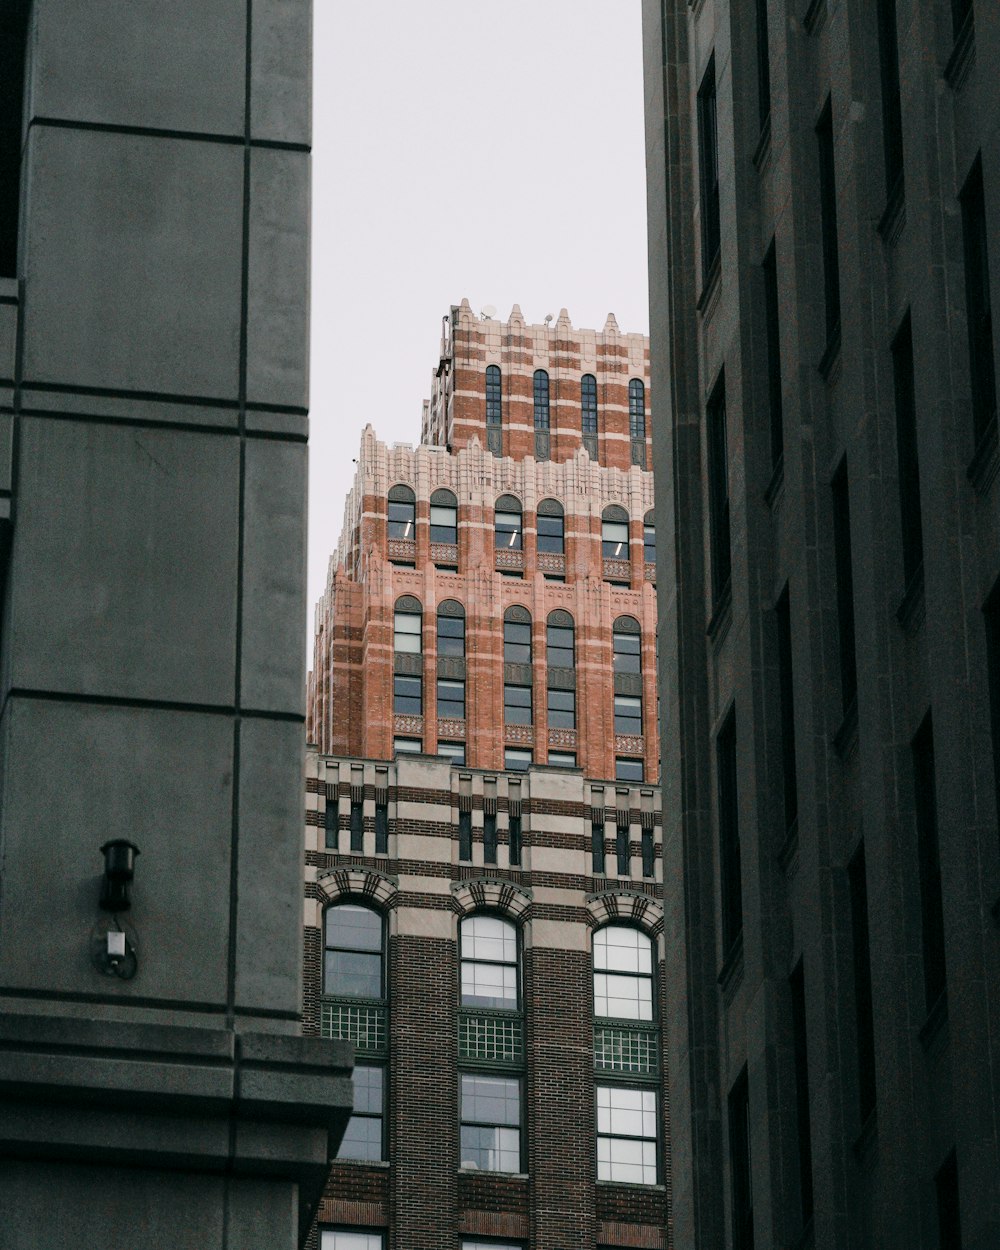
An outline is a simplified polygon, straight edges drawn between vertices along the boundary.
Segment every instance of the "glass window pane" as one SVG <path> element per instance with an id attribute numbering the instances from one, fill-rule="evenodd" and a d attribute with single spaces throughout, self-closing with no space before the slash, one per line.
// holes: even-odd
<path id="1" fill-rule="evenodd" d="M 454 527 L 456 519 L 456 508 L 452 506 L 446 506 L 430 505 L 430 521 L 432 525 L 437 525 Z"/>
<path id="2" fill-rule="evenodd" d="M 381 956 L 341 950 L 327 950 L 325 954 L 325 974 L 324 991 L 329 995 L 378 999 L 382 995 L 381 978 Z"/>
<path id="3" fill-rule="evenodd" d="M 487 1171 L 516 1173 L 520 1171 L 520 1134 L 518 1129 L 466 1125 L 461 1125 L 461 1165 Z"/>
<path id="4" fill-rule="evenodd" d="M 383 1071 L 382 1067 L 356 1065 L 352 1073 L 353 1096 L 353 1109 L 355 1113 L 381 1116 L 383 1107 Z"/>
<path id="5" fill-rule="evenodd" d="M 394 646 L 396 651 L 412 653 L 419 653 L 421 649 L 421 616 L 415 613 L 396 612 L 394 626 Z"/>
<path id="6" fill-rule="evenodd" d="M 640 1141 L 598 1137 L 598 1179 L 637 1184 L 655 1184 L 657 1179 L 655 1142 Z"/>
<path id="7" fill-rule="evenodd" d="M 414 535 L 415 513 L 415 504 L 408 502 L 388 502 L 388 538 L 393 539 L 412 539 Z"/>
<path id="8" fill-rule="evenodd" d="M 383 931 L 382 920 L 379 914 L 369 908 L 351 904 L 329 907 L 326 912 L 326 945 L 352 950 L 381 952 Z"/>
<path id="9" fill-rule="evenodd" d="M 350 1231 L 332 1230 L 323 1230 L 321 1236 L 321 1250 L 384 1250 L 384 1243 L 382 1234 Z"/>
<path id="10" fill-rule="evenodd" d="M 422 748 L 422 744 L 421 740 L 408 738 L 396 737 L 394 740 L 394 753 L 419 753 Z"/>
<path id="11" fill-rule="evenodd" d="M 461 1078 L 462 1122 L 492 1125 L 520 1125 L 520 1083 L 518 1079 L 489 1076 L 481 1076 L 462 1073 Z"/>
<path id="12" fill-rule="evenodd" d="M 576 767 L 576 757 L 575 753 L 549 751 L 547 761 L 549 766 L 558 767 Z"/>
<path id="13" fill-rule="evenodd" d="M 594 1016 L 628 1019 L 652 1020 L 652 985 L 651 978 L 594 972 Z"/>
<path id="14" fill-rule="evenodd" d="M 462 964 L 462 1005 L 512 1010 L 517 1008 L 517 984 L 516 967 L 505 964 L 493 964 L 464 960 Z"/>
<path id="15" fill-rule="evenodd" d="M 615 779 L 626 781 L 643 781 L 643 760 L 625 757 L 616 757 L 616 770 Z"/>
<path id="16" fill-rule="evenodd" d="M 517 957 L 517 939 L 516 928 L 498 917 L 486 915 L 475 915 L 462 922 L 461 933 L 463 957 L 469 958 L 514 963 Z"/>
<path id="17" fill-rule="evenodd" d="M 602 525 L 602 551 L 604 558 L 629 559 L 629 528 L 627 523 L 604 521 Z"/>
<path id="18" fill-rule="evenodd" d="M 522 513 L 498 511 L 495 514 L 495 547 L 500 548 L 509 548 L 519 550 L 522 546 Z"/>
<path id="19" fill-rule="evenodd" d="M 520 748 L 505 748 L 505 769 L 509 771 L 527 771 L 532 762 L 532 751 Z"/>
<path id="20" fill-rule="evenodd" d="M 382 1159 L 382 1117 L 362 1116 L 355 1115 L 350 1118 L 337 1154 L 338 1159 L 377 1161 Z"/>
<path id="21" fill-rule="evenodd" d="M 539 551 L 560 554 L 564 554 L 564 519 L 560 517 L 544 515 L 538 515 L 537 520 L 537 545 Z"/>
<path id="22" fill-rule="evenodd" d="M 598 969 L 610 969 L 616 971 L 648 974 L 652 972 L 651 940 L 637 929 L 621 926 L 608 926 L 598 931 L 594 938 L 594 966 Z"/>

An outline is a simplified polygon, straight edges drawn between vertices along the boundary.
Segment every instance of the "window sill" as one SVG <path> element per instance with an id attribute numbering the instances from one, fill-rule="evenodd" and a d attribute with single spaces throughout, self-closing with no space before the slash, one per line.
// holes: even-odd
<path id="1" fill-rule="evenodd" d="M 944 70 L 944 77 L 949 86 L 958 93 L 963 88 L 975 63 L 975 32 L 973 11 L 971 9 L 956 38 L 955 44 Z"/>
<path id="2" fill-rule="evenodd" d="M 721 264 L 721 252 L 717 252 L 713 259 L 706 275 L 701 293 L 696 304 L 697 311 L 702 314 L 704 321 L 709 320 L 714 307 L 714 296 L 718 293 L 720 286 Z"/>
<path id="3" fill-rule="evenodd" d="M 390 1161 L 386 1160 L 370 1160 L 350 1158 L 341 1158 L 337 1157 L 332 1162 L 332 1166 L 337 1166 L 344 1165 L 353 1168 L 370 1168 L 388 1171 L 391 1167 Z"/>
<path id="4" fill-rule="evenodd" d="M 784 474 L 784 457 L 782 452 L 774 465 L 771 477 L 764 493 L 764 501 L 773 512 L 783 492 Z"/>
<path id="5" fill-rule="evenodd" d="M 903 175 L 900 171 L 888 195 L 886 206 L 877 227 L 877 231 L 886 246 L 891 247 L 898 241 L 906 222 L 905 187 Z"/>
<path id="6" fill-rule="evenodd" d="M 769 162 L 771 151 L 771 117 L 769 113 L 762 126 L 760 134 L 752 159 L 752 163 L 759 174 L 763 173 Z"/>
<path id="7" fill-rule="evenodd" d="M 1000 463 L 1000 453 L 998 453 L 998 421 L 995 413 L 980 438 L 967 471 L 967 477 L 977 493 L 982 494 L 988 490 L 996 476 Z"/>
<path id="8" fill-rule="evenodd" d="M 841 345 L 841 328 L 839 320 L 830 332 L 825 349 L 818 365 L 818 370 L 828 386 L 832 386 L 836 381 L 839 374 L 840 353 Z"/>
<path id="9" fill-rule="evenodd" d="M 925 619 L 924 578 L 923 564 L 921 564 L 911 577 L 896 613 L 897 620 L 907 636 L 912 638 L 919 631 Z"/>
<path id="10" fill-rule="evenodd" d="M 706 627 L 706 633 L 716 651 L 720 648 L 728 632 L 732 618 L 732 594 L 730 581 L 726 585 L 720 595 L 715 607 L 711 618 Z"/>
<path id="11" fill-rule="evenodd" d="M 943 1048 L 947 1040 L 948 1006 L 947 991 L 943 989 L 929 1011 L 926 1019 L 918 1034 L 923 1050 L 929 1055 L 938 1055 Z"/>
<path id="12" fill-rule="evenodd" d="M 812 0 L 803 18 L 803 26 L 807 34 L 814 35 L 819 33 L 825 21 L 827 13 L 827 0 Z"/>
<path id="13" fill-rule="evenodd" d="M 845 713 L 841 724 L 834 736 L 833 743 L 837 755 L 846 762 L 856 753 L 858 742 L 858 711 L 856 695 L 851 701 Z"/>
<path id="14" fill-rule="evenodd" d="M 461 1164 L 458 1169 L 458 1176 L 486 1176 L 492 1178 L 501 1178 L 513 1182 L 528 1182 L 531 1174 L 522 1172 L 512 1173 L 489 1169 L 485 1169 L 469 1164 Z"/>
<path id="15" fill-rule="evenodd" d="M 724 1001 L 727 1007 L 734 997 L 739 986 L 742 982 L 744 971 L 744 961 L 743 934 L 741 930 L 729 949 L 717 978 L 717 982 L 722 992 Z"/>
<path id="16" fill-rule="evenodd" d="M 666 1186 L 659 1182 L 654 1184 L 598 1179 L 595 1184 L 599 1188 L 603 1187 L 610 1188 L 625 1188 L 631 1190 L 641 1190 L 651 1192 L 666 1193 Z"/>

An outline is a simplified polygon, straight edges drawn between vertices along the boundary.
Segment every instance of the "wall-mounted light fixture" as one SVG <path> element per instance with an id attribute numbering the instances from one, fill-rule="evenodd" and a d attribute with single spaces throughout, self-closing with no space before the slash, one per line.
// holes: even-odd
<path id="1" fill-rule="evenodd" d="M 117 913 L 130 909 L 129 886 L 133 879 L 135 870 L 135 858 L 140 853 L 139 848 L 126 839 L 115 839 L 107 842 L 100 848 L 105 860 L 104 874 L 99 905 L 102 910 Z"/>

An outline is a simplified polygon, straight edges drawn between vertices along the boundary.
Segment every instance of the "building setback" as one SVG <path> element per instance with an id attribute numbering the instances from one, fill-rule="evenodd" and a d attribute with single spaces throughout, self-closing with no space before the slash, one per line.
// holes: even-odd
<path id="1" fill-rule="evenodd" d="M 664 1057 L 659 1024 L 664 988 L 655 684 L 655 581 L 646 340 L 608 323 L 602 333 L 573 330 L 564 312 L 554 326 L 526 326 L 516 307 L 508 323 L 475 316 L 466 301 L 450 310 L 419 447 L 386 447 L 366 428 L 341 540 L 319 608 L 310 701 L 305 887 L 306 1028 L 317 1035 L 356 1043 L 355 1109 L 319 1217 L 315 1244 L 323 1250 L 567 1250 L 627 1246 L 666 1250 L 669 1146 Z"/>
<path id="2" fill-rule="evenodd" d="M 1000 971 L 998 795 L 1000 748 L 1000 544 L 993 290 L 1000 289 L 1000 9 L 985 0 L 700 0 L 644 0 L 653 377 L 659 420 L 655 467 L 661 548 L 660 627 L 664 709 L 665 899 L 675 1238 L 677 1246 L 987 1250 L 1000 1244 Z"/>

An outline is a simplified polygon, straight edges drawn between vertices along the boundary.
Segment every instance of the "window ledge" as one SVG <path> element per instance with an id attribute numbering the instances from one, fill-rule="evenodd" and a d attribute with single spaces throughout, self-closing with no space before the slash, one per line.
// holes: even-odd
<path id="1" fill-rule="evenodd" d="M 599 1188 L 603 1187 L 610 1188 L 626 1188 L 632 1190 L 642 1190 L 651 1192 L 666 1193 L 666 1186 L 660 1183 L 652 1184 L 644 1183 L 598 1179 L 595 1184 Z"/>
<path id="2" fill-rule="evenodd" d="M 696 304 L 697 311 L 701 313 L 704 321 L 709 321 L 715 306 L 715 298 L 720 290 L 721 260 L 721 249 L 714 257 L 704 282 L 703 288 Z"/>
<path id="3" fill-rule="evenodd" d="M 775 464 L 767 487 L 764 493 L 764 499 L 769 508 L 774 510 L 783 493 L 784 475 L 784 456 L 782 452 Z"/>
<path id="4" fill-rule="evenodd" d="M 852 1147 L 855 1156 L 859 1162 L 868 1167 L 873 1165 L 877 1156 L 878 1137 L 877 1128 L 877 1109 L 873 1109 L 868 1115 Z"/>
<path id="5" fill-rule="evenodd" d="M 744 963 L 743 934 L 742 929 L 732 944 L 725 958 L 717 978 L 717 982 L 722 992 L 724 1001 L 727 1006 L 731 1003 L 743 979 Z"/>
<path id="6" fill-rule="evenodd" d="M 386 1160 L 369 1160 L 354 1158 L 343 1158 L 337 1157 L 332 1162 L 332 1166 L 346 1165 L 352 1168 L 369 1168 L 389 1171 L 391 1167 L 390 1161 Z"/>
<path id="7" fill-rule="evenodd" d="M 839 376 L 841 337 L 841 328 L 839 320 L 829 334 L 825 349 L 818 365 L 818 370 L 828 386 L 833 386 Z"/>
<path id="8" fill-rule="evenodd" d="M 769 113 L 762 126 L 759 138 L 752 158 L 752 162 L 756 170 L 762 174 L 768 165 L 771 152 L 771 117 Z"/>
<path id="9" fill-rule="evenodd" d="M 778 863 L 787 878 L 793 877 L 798 870 L 799 856 L 798 858 L 799 836 L 798 819 L 796 818 L 788 828 L 785 837 L 777 855 Z"/>
<path id="10" fill-rule="evenodd" d="M 833 741 L 834 747 L 839 757 L 846 762 L 856 753 L 858 742 L 858 714 L 857 699 L 855 694 L 844 714 L 842 722 L 835 734 Z"/>
<path id="11" fill-rule="evenodd" d="M 942 1050 L 947 1040 L 948 1005 L 947 991 L 943 990 L 938 996 L 928 1013 L 925 1021 L 919 1032 L 919 1039 L 923 1048 L 928 1055 L 936 1055 Z"/>
<path id="12" fill-rule="evenodd" d="M 944 77 L 949 86 L 958 93 L 963 88 L 975 63 L 975 39 L 974 14 L 971 8 L 955 40 L 955 44 L 944 70 Z"/>
<path id="13" fill-rule="evenodd" d="M 824 25 L 827 14 L 827 0 L 812 0 L 803 18 L 803 26 L 807 34 L 812 35 L 818 34 Z"/>
<path id="14" fill-rule="evenodd" d="M 728 632 L 732 618 L 732 594 L 730 581 L 726 585 L 720 596 L 706 629 L 706 633 L 716 651 L 720 648 Z"/>
<path id="15" fill-rule="evenodd" d="M 912 637 L 920 630 L 925 618 L 924 581 L 923 563 L 912 575 L 896 613 L 896 619 L 908 637 Z"/>
<path id="16" fill-rule="evenodd" d="M 511 1173 L 495 1170 L 479 1168 L 474 1165 L 461 1164 L 458 1169 L 458 1176 L 487 1176 L 491 1178 L 501 1178 L 513 1182 L 527 1182 L 530 1178 L 530 1173 Z"/>
<path id="17" fill-rule="evenodd" d="M 886 246 L 891 247 L 898 241 L 906 222 L 905 187 L 903 174 L 900 172 L 888 194 L 886 206 L 877 227 L 877 231 Z"/>
<path id="18" fill-rule="evenodd" d="M 988 490 L 996 476 L 1000 463 L 1000 453 L 998 453 L 998 421 L 995 413 L 980 438 L 967 471 L 967 476 L 977 493 L 982 494 Z"/>

